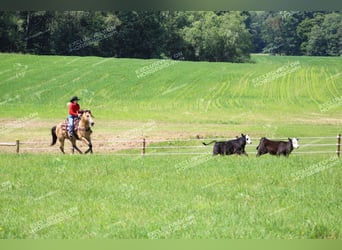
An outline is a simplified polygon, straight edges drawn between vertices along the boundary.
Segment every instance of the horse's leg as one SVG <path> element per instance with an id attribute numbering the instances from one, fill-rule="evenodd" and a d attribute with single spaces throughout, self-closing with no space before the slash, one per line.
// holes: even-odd
<path id="1" fill-rule="evenodd" d="M 88 142 L 89 140 L 89 145 L 90 153 L 93 154 L 92 144 L 91 139 L 89 134 Z"/>
<path id="2" fill-rule="evenodd" d="M 88 146 L 89 148 L 85 151 L 85 155 L 86 154 L 90 152 L 92 155 L 93 153 L 92 146 L 91 142 L 89 142 Z"/>
<path id="3" fill-rule="evenodd" d="M 93 153 L 92 149 L 92 145 L 90 139 L 88 140 L 84 137 L 81 138 L 81 139 L 88 147 L 89 148 L 85 151 L 85 155 L 86 154 L 90 152 Z"/>
<path id="4" fill-rule="evenodd" d="M 74 148 L 81 154 L 83 154 L 83 153 L 75 144 Z"/>
<path id="5" fill-rule="evenodd" d="M 61 126 L 59 125 L 56 126 L 56 130 L 55 132 L 56 136 L 58 139 L 60 143 L 60 147 L 59 147 L 62 153 L 65 154 L 64 150 L 64 146 L 65 136 L 63 135 L 63 131 L 61 130 Z"/>
<path id="6" fill-rule="evenodd" d="M 60 149 L 63 154 L 65 154 L 64 149 L 64 144 L 65 138 L 64 137 L 60 137 L 59 139 L 60 143 Z"/>
<path id="7" fill-rule="evenodd" d="M 83 154 L 83 153 L 76 145 L 76 141 L 75 144 L 73 147 L 74 148 L 81 154 Z"/>
<path id="8" fill-rule="evenodd" d="M 81 154 L 83 154 L 81 150 L 77 147 L 76 142 L 76 140 L 74 136 L 71 140 L 72 146 L 72 153 L 74 153 L 74 149 L 75 149 Z"/>

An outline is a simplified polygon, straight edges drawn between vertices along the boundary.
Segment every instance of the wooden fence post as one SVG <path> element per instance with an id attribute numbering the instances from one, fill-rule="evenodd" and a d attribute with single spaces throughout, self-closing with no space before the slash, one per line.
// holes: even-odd
<path id="1" fill-rule="evenodd" d="M 144 156 L 145 155 L 146 145 L 146 140 L 147 139 L 143 138 L 142 151 L 142 155 Z"/>
<path id="2" fill-rule="evenodd" d="M 340 157 L 340 152 L 341 138 L 341 134 L 338 134 L 337 137 L 336 148 L 337 146 L 336 151 L 337 157 Z"/>
<path id="3" fill-rule="evenodd" d="M 18 140 L 16 140 L 16 153 L 19 154 L 19 149 L 20 151 L 19 146 L 20 148 L 19 144 L 20 146 L 20 141 Z"/>

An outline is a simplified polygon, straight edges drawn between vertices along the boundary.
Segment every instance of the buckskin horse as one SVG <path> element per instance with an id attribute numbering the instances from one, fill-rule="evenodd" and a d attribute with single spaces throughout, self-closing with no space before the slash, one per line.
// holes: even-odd
<path id="1" fill-rule="evenodd" d="M 91 134 L 92 132 L 91 127 L 94 126 L 93 116 L 90 110 L 80 110 L 81 117 L 78 124 L 75 128 L 74 136 L 70 138 L 68 131 L 68 123 L 69 122 L 65 121 L 51 128 L 51 132 L 52 136 L 52 141 L 51 146 L 55 145 L 58 139 L 60 143 L 60 149 L 64 155 L 65 154 L 64 149 L 64 143 L 65 139 L 70 139 L 72 146 L 72 153 L 74 153 L 75 148 L 82 155 L 82 151 L 78 148 L 76 144 L 76 140 L 80 140 L 84 142 L 89 148 L 84 152 L 85 154 L 89 153 L 93 153 L 91 139 Z"/>

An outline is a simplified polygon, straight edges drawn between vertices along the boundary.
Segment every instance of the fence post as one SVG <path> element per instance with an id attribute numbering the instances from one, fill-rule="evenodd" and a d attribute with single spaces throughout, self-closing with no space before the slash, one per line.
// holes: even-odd
<path id="1" fill-rule="evenodd" d="M 144 157 L 145 154 L 146 144 L 146 140 L 147 139 L 143 138 L 142 150 L 142 154 Z"/>
<path id="2" fill-rule="evenodd" d="M 20 148 L 19 144 L 20 146 L 20 141 L 18 140 L 16 140 L 16 153 L 19 154 L 19 146 Z"/>
<path id="3" fill-rule="evenodd" d="M 337 146 L 336 151 L 337 157 L 340 157 L 340 152 L 341 138 L 341 134 L 338 134 L 337 137 L 336 148 Z"/>

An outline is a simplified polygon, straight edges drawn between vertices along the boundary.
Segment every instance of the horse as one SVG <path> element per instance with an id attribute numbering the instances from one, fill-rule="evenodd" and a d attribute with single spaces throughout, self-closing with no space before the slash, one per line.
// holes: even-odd
<path id="1" fill-rule="evenodd" d="M 80 113 L 81 117 L 80 118 L 79 125 L 73 136 L 70 138 L 68 131 L 68 127 L 64 126 L 65 122 L 63 122 L 51 128 L 52 140 L 51 146 L 55 145 L 58 139 L 60 143 L 60 149 L 63 154 L 65 154 L 64 149 L 64 143 L 65 139 L 70 139 L 72 146 L 72 153 L 74 153 L 75 148 L 82 155 L 82 151 L 78 148 L 76 144 L 76 140 L 80 140 L 84 142 L 88 147 L 84 154 L 90 153 L 88 152 L 93 153 L 91 139 L 91 134 L 92 132 L 91 127 L 94 126 L 93 116 L 90 110 L 81 110 Z"/>

